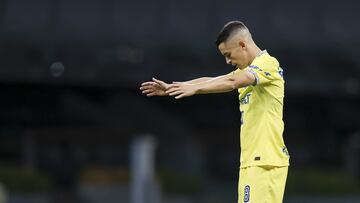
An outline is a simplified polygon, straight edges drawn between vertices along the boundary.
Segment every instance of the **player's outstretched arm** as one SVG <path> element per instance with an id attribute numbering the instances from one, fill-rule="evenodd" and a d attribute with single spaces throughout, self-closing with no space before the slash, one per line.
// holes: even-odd
<path id="1" fill-rule="evenodd" d="M 195 84 L 205 82 L 210 80 L 214 78 L 212 77 L 199 77 L 201 78 L 197 78 L 192 80 L 180 82 L 172 82 L 175 83 L 180 83 Z"/>
<path id="2" fill-rule="evenodd" d="M 169 88 L 169 84 L 168 84 L 163 81 L 152 78 L 152 81 L 149 81 L 142 83 L 139 89 L 141 90 L 143 94 L 146 94 L 146 96 L 167 96 L 166 90 Z"/>
<path id="3" fill-rule="evenodd" d="M 232 75 L 229 74 L 213 78 L 204 82 L 194 84 L 182 83 L 174 83 L 169 85 L 165 93 L 166 93 L 170 96 L 175 96 L 176 99 L 179 99 L 185 97 L 191 96 L 195 94 L 200 94 L 217 93 L 228 92 L 238 88 L 243 87 L 254 84 L 256 81 L 255 77 L 251 72 L 245 71 L 240 73 Z"/>
<path id="4" fill-rule="evenodd" d="M 148 96 L 167 96 L 166 90 L 170 88 L 169 84 L 168 84 L 163 81 L 153 78 L 152 77 L 152 81 L 148 81 L 141 84 L 140 89 L 142 92 L 142 93 L 147 95 Z M 201 77 L 192 80 L 181 82 L 172 82 L 175 83 L 181 83 L 192 84 L 196 84 L 208 81 L 214 78 L 212 77 Z"/>

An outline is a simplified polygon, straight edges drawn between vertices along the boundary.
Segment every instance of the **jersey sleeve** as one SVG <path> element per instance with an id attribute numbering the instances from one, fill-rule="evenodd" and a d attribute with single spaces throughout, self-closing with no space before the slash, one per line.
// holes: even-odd
<path id="1" fill-rule="evenodd" d="M 263 62 L 265 61 L 256 62 L 248 66 L 247 71 L 253 74 L 256 80 L 255 86 L 256 85 L 261 85 L 270 83 L 273 81 L 277 80 L 282 79 L 282 70 L 279 66 L 279 63 L 275 60 L 276 61 Z"/>

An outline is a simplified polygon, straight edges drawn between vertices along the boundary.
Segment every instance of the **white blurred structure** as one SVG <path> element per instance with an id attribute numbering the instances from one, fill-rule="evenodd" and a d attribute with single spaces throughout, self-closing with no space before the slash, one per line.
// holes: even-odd
<path id="1" fill-rule="evenodd" d="M 150 136 L 141 136 L 132 141 L 131 147 L 130 157 L 131 177 L 131 203 L 160 203 L 160 188 L 155 178 L 155 155 L 156 141 L 154 137 Z"/>
<path id="2" fill-rule="evenodd" d="M 7 201 L 7 193 L 4 186 L 2 186 L 4 185 L 0 183 L 0 203 L 6 203 Z"/>

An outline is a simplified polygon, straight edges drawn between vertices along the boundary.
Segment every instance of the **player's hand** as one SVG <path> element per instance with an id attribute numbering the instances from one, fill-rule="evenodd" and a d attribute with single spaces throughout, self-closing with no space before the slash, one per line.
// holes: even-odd
<path id="1" fill-rule="evenodd" d="M 191 84 L 189 84 L 182 82 L 173 82 L 173 83 L 169 85 L 168 90 L 167 88 L 166 93 L 170 96 L 175 96 L 175 99 L 179 99 L 185 97 L 191 96 L 195 94 L 196 92 L 196 86 Z"/>
<path id="2" fill-rule="evenodd" d="M 170 85 L 160 80 L 158 80 L 154 78 L 152 78 L 152 81 L 145 82 L 141 84 L 140 90 L 141 90 L 143 94 L 146 94 L 146 96 L 165 96 L 169 95 L 165 92 L 168 88 L 169 86 Z"/>

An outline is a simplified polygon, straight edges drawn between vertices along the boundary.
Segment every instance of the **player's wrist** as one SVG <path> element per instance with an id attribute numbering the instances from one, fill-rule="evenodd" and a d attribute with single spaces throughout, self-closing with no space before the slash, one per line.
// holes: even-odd
<path id="1" fill-rule="evenodd" d="M 201 85 L 193 85 L 193 89 L 195 94 L 197 94 L 201 93 Z"/>

